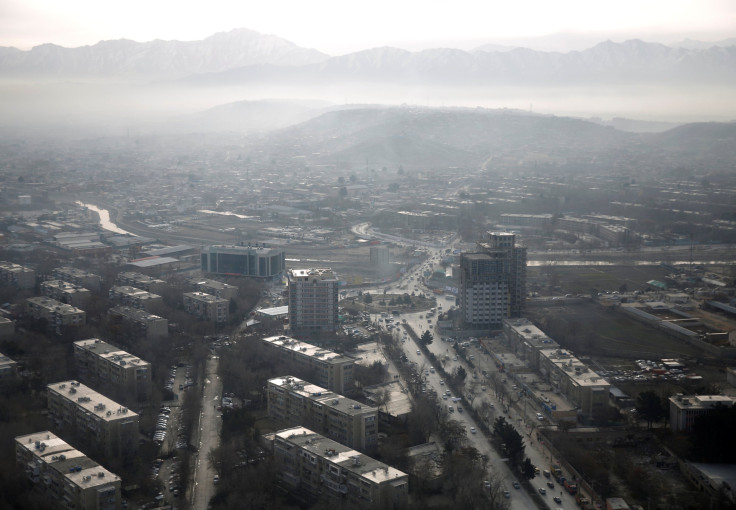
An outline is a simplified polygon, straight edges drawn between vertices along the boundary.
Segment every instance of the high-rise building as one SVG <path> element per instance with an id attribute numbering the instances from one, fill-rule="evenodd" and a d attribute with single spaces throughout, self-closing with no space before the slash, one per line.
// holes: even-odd
<path id="1" fill-rule="evenodd" d="M 339 325 L 338 318 L 338 281 L 331 269 L 292 269 L 287 272 L 289 285 L 288 293 L 289 299 L 289 325 L 291 330 L 295 332 L 322 331 L 336 331 Z"/>
<path id="2" fill-rule="evenodd" d="M 28 478 L 46 498 L 53 508 L 83 510 L 119 510 L 121 506 L 121 479 L 49 431 L 41 432 L 15 437 L 16 455 L 16 462 L 25 472 Z"/>
<path id="3" fill-rule="evenodd" d="M 258 278 L 272 278 L 282 275 L 285 269 L 285 253 L 283 249 L 262 247 L 222 245 L 212 245 L 203 250 L 201 254 L 201 271 L 205 273 L 240 276 L 248 276 Z"/>
<path id="4" fill-rule="evenodd" d="M 459 299 L 464 327 L 477 329 L 500 328 L 504 319 L 510 317 L 519 317 L 522 311 L 526 294 L 526 247 L 516 245 L 515 234 L 499 232 L 487 232 L 487 237 L 477 243 L 477 251 L 472 253 L 462 253 L 460 263 L 460 286 Z"/>

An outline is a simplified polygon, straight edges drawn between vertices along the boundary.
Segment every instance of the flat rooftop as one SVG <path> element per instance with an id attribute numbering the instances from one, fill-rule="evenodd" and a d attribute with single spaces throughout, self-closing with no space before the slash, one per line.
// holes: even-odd
<path id="1" fill-rule="evenodd" d="M 4 354 L 0 352 L 0 366 L 2 366 L 7 364 L 11 364 L 18 363 Z"/>
<path id="2" fill-rule="evenodd" d="M 273 317 L 283 316 L 288 314 L 288 305 L 276 307 L 269 308 L 265 308 L 257 310 L 256 311 L 257 314 L 260 314 Z"/>
<path id="3" fill-rule="evenodd" d="M 342 444 L 320 435 L 304 427 L 295 427 L 276 432 L 275 436 L 283 439 L 327 461 L 355 474 L 371 483 L 377 484 L 408 476 L 403 472 L 377 460 L 360 453 Z"/>
<path id="4" fill-rule="evenodd" d="M 139 358 L 104 341 L 97 339 L 88 339 L 74 342 L 74 345 L 87 351 L 92 352 L 111 363 L 123 367 L 135 366 L 138 367 L 150 367 L 150 363 Z"/>
<path id="5" fill-rule="evenodd" d="M 569 351 L 562 349 L 544 349 L 540 351 L 540 355 L 552 362 L 580 386 L 601 386 L 610 384 L 604 378 L 593 371 L 585 364 L 575 357 Z"/>
<path id="6" fill-rule="evenodd" d="M 138 417 L 137 413 L 122 406 L 118 403 L 80 383 L 76 379 L 62 382 L 50 384 L 47 387 L 48 391 L 55 393 L 74 403 L 89 413 L 105 421 L 111 422 L 113 421 Z"/>
<path id="7" fill-rule="evenodd" d="M 236 286 L 231 285 L 215 280 L 203 278 L 189 278 L 189 283 L 193 285 L 203 285 L 218 289 L 237 288 Z"/>
<path id="8" fill-rule="evenodd" d="M 120 480 L 118 476 L 112 473 L 73 447 L 51 432 L 44 431 L 15 438 L 17 444 L 29 451 L 37 458 L 58 472 L 64 474 L 65 478 L 81 488 L 100 486 L 112 482 Z"/>
<path id="9" fill-rule="evenodd" d="M 301 278 L 305 279 L 312 278 L 317 278 L 321 280 L 332 280 L 337 279 L 332 269 L 327 268 L 317 269 L 311 268 L 313 269 L 290 269 L 288 272 L 291 277 L 296 278 Z"/>
<path id="10" fill-rule="evenodd" d="M 207 302 L 209 303 L 213 303 L 228 302 L 228 300 L 221 298 L 217 297 L 213 295 L 202 292 L 197 291 L 195 292 L 182 293 L 184 294 L 182 295 L 190 298 L 194 300 Z"/>
<path id="11" fill-rule="evenodd" d="M 541 343 L 537 341 L 541 341 L 547 340 L 557 346 L 556 342 L 547 336 L 543 331 L 533 324 L 530 320 L 521 318 L 522 319 L 507 319 L 503 321 L 506 327 L 511 330 L 522 339 L 530 341 L 533 344 Z"/>
<path id="12" fill-rule="evenodd" d="M 377 408 L 366 405 L 329 390 L 302 380 L 292 376 L 281 377 L 270 379 L 268 383 L 279 387 L 313 401 L 318 402 L 326 407 L 332 408 L 348 415 L 360 415 L 372 411 L 377 413 Z"/>
<path id="13" fill-rule="evenodd" d="M 63 291 L 66 293 L 89 293 L 90 291 L 83 287 L 67 282 L 60 280 L 46 280 L 40 285 L 47 287 L 55 288 Z"/>
<path id="14" fill-rule="evenodd" d="M 304 356 L 310 357 L 330 363 L 338 363 L 355 362 L 354 358 L 340 354 L 334 352 L 311 344 L 306 343 L 290 337 L 282 336 L 275 336 L 262 339 L 263 341 L 286 350 L 294 351 Z"/>
<path id="15" fill-rule="evenodd" d="M 118 314 L 129 318 L 135 320 L 147 321 L 166 320 L 159 316 L 152 314 L 140 309 L 123 306 L 116 306 L 112 308 L 111 307 L 110 312 Z"/>
<path id="16" fill-rule="evenodd" d="M 49 310 L 51 310 L 57 313 L 66 314 L 86 313 L 84 311 L 69 304 L 66 304 L 47 297 L 33 297 L 27 299 L 27 301 L 40 307 Z"/>

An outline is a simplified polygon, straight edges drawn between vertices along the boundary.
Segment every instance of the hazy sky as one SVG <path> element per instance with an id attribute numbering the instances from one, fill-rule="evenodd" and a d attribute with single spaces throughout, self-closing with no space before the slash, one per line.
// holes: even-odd
<path id="1" fill-rule="evenodd" d="M 635 37 L 650 41 L 672 42 L 686 37 L 711 41 L 736 36 L 736 0 L 453 0 L 375 0 L 359 2 L 348 0 L 40 0 L 0 0 L 0 46 L 13 46 L 23 49 L 48 42 L 70 47 L 93 44 L 101 40 L 125 38 L 143 42 L 155 39 L 195 40 L 236 28 L 246 28 L 282 37 L 304 47 L 310 47 L 335 55 L 373 47 L 390 45 L 412 50 L 443 46 L 467 49 L 486 43 L 526 43 L 539 49 L 561 50 L 566 43 L 574 49 L 582 49 L 606 38 L 621 40 Z M 566 37 L 542 38 L 554 34 L 566 34 Z M 531 43 L 530 38 L 541 38 Z"/>

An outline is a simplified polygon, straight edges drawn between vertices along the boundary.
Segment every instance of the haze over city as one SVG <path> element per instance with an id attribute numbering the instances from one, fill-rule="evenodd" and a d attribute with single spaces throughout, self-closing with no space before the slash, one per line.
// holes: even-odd
<path id="1" fill-rule="evenodd" d="M 312 2 L 0 0 L 0 509 L 375 510 L 732 510 L 736 504 L 736 4 L 730 1 L 490 1 Z"/>

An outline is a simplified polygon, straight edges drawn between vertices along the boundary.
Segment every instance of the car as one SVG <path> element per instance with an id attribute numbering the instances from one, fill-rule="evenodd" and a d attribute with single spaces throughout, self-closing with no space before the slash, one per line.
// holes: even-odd
<path id="1" fill-rule="evenodd" d="M 544 419 L 543 415 L 540 413 L 536 413 L 536 418 L 541 421 L 542 420 Z"/>
<path id="2" fill-rule="evenodd" d="M 547 485 L 550 489 L 554 489 L 555 486 L 553 482 L 549 481 L 548 483 L 547 481 Z"/>
<path id="3" fill-rule="evenodd" d="M 553 499 L 555 503 L 560 504 L 562 503 L 562 499 L 558 496 L 555 496 Z"/>
<path id="4" fill-rule="evenodd" d="M 420 350 L 416 350 L 416 354 L 419 355 L 421 355 L 421 351 Z"/>
<path id="5" fill-rule="evenodd" d="M 520 486 L 519 482 L 515 481 L 514 481 L 512 485 L 513 485 L 514 489 L 520 490 Z"/>
<path id="6" fill-rule="evenodd" d="M 508 490 L 504 490 L 503 493 L 504 497 L 508 499 L 509 497 L 510 499 L 511 495 L 509 491 Z"/>
<path id="7" fill-rule="evenodd" d="M 216 486 L 219 482 L 219 475 L 215 474 L 213 478 L 213 482 Z"/>
<path id="8" fill-rule="evenodd" d="M 471 427 L 470 430 L 470 431 L 472 434 L 476 434 L 477 431 L 476 431 L 475 427 Z"/>
<path id="9" fill-rule="evenodd" d="M 440 385 L 444 385 L 444 383 L 445 385 L 444 380 L 440 380 L 439 383 Z"/>
<path id="10" fill-rule="evenodd" d="M 546 489 L 542 487 L 541 486 L 538 490 L 538 492 L 542 495 L 546 495 Z"/>

